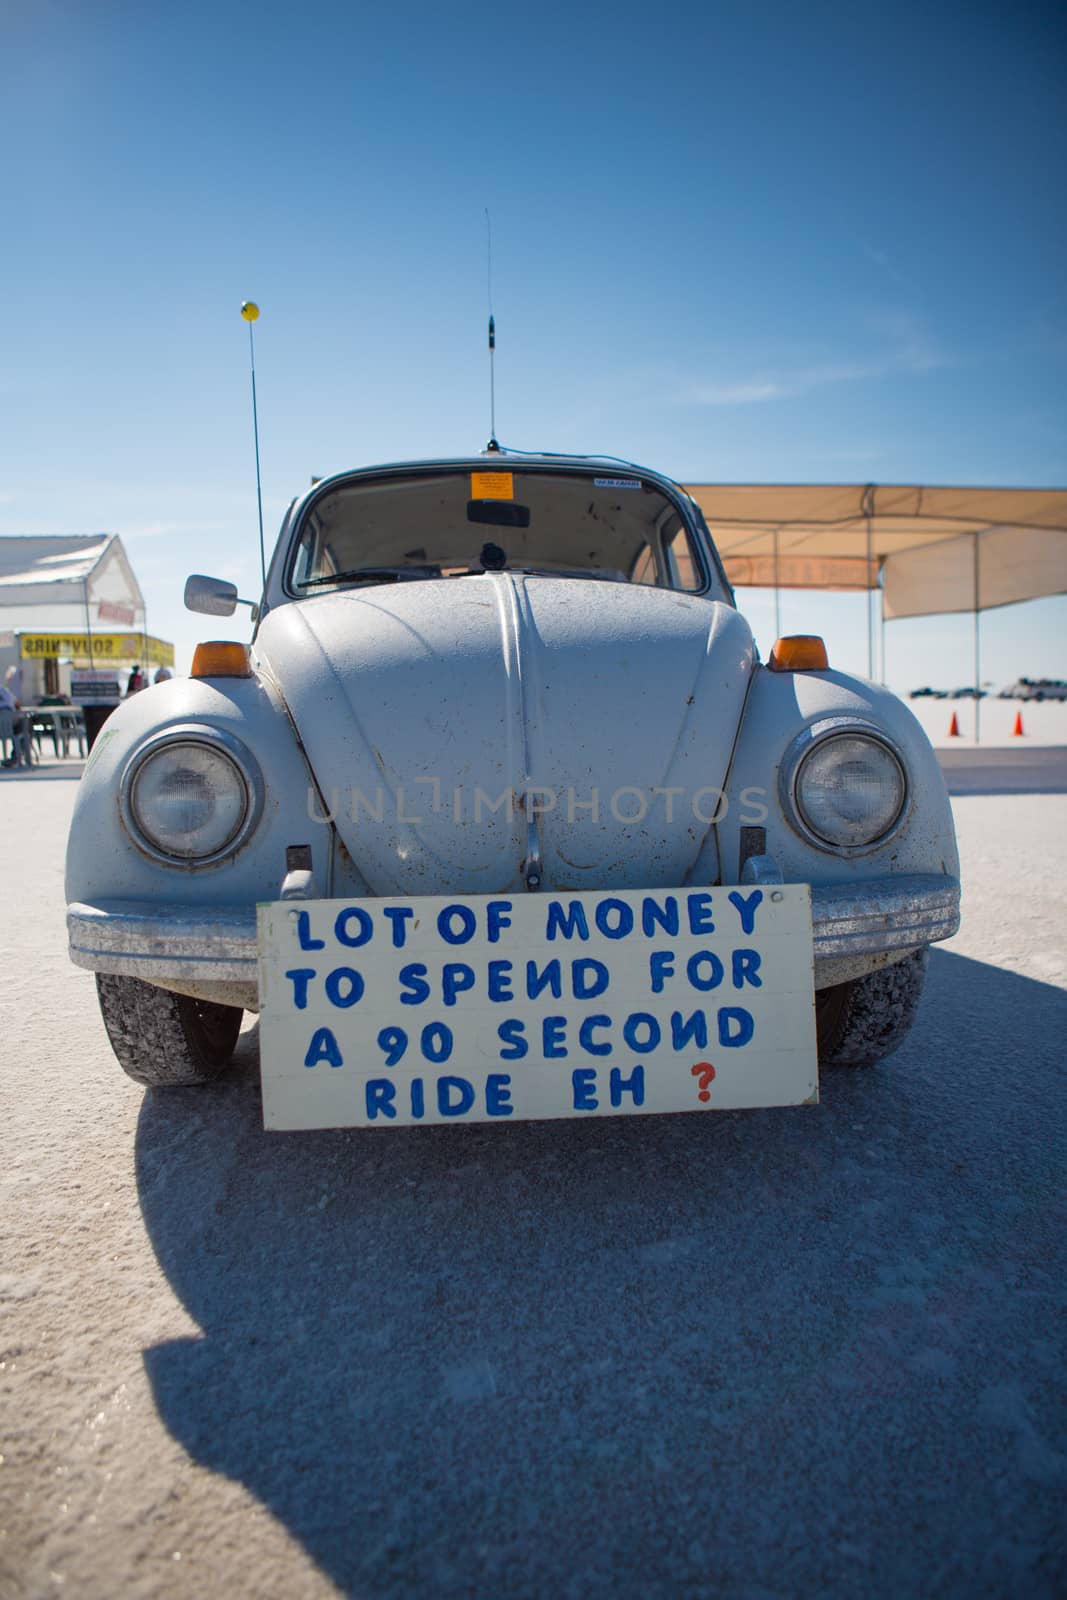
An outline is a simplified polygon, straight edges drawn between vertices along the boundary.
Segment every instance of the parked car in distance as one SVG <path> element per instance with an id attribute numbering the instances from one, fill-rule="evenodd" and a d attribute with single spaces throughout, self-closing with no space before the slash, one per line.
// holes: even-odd
<path id="1" fill-rule="evenodd" d="M 319 480 L 288 508 L 256 611 L 252 644 L 210 640 L 198 648 L 190 677 L 152 685 L 117 708 L 95 744 L 78 792 L 66 864 L 71 959 L 96 974 L 103 1020 L 121 1067 L 149 1088 L 209 1082 L 227 1067 L 246 1011 L 260 1012 L 265 1119 L 270 1128 L 360 1125 L 805 1103 L 817 1097 L 817 1065 L 875 1063 L 900 1045 L 917 1013 L 928 947 L 958 928 L 958 861 L 949 802 L 934 751 L 911 711 L 887 689 L 832 668 L 819 638 L 785 638 L 762 661 L 697 504 L 664 475 L 609 459 L 525 455 L 494 449 L 477 457 L 364 468 Z M 231 615 L 239 599 L 232 583 L 190 577 L 185 603 L 208 616 Z"/>
<path id="2" fill-rule="evenodd" d="M 1021 676 L 1015 683 L 1000 691 L 999 698 L 1041 702 L 1045 700 L 1067 701 L 1067 682 L 1060 680 L 1042 679 L 1034 680 Z"/>

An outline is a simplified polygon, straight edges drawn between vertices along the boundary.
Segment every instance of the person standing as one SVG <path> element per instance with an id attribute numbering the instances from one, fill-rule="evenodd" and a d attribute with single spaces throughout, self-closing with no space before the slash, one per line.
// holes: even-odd
<path id="1" fill-rule="evenodd" d="M 5 768 L 17 767 L 21 761 L 20 750 L 24 756 L 27 766 L 30 765 L 30 749 L 26 719 L 18 699 L 8 686 L 0 686 L 0 710 L 10 711 L 12 715 L 12 748 L 10 757 L 0 763 Z"/>

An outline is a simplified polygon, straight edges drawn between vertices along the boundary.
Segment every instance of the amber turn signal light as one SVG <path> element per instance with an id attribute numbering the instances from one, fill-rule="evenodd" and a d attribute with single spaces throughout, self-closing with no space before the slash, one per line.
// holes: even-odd
<path id="1" fill-rule="evenodd" d="M 247 645 L 229 641 L 212 641 L 199 643 L 195 649 L 191 672 L 192 678 L 248 677 L 252 675 Z"/>
<path id="2" fill-rule="evenodd" d="M 769 670 L 784 672 L 795 671 L 825 670 L 829 665 L 825 643 L 821 636 L 809 635 L 779 637 L 773 646 L 768 663 Z"/>

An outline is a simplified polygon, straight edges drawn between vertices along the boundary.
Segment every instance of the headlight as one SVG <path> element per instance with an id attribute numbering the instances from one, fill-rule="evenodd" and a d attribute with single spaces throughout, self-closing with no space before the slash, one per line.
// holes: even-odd
<path id="1" fill-rule="evenodd" d="M 159 735 L 137 753 L 123 775 L 119 797 L 124 821 L 138 845 L 156 858 L 175 863 L 198 865 L 217 860 L 235 851 L 255 826 L 261 803 L 262 785 L 258 769 L 240 741 L 218 730 L 180 728 Z"/>
<path id="2" fill-rule="evenodd" d="M 907 793 L 903 766 L 893 750 L 881 739 L 856 730 L 837 733 L 818 739 L 798 763 L 792 785 L 794 803 L 801 822 L 816 838 L 837 849 L 864 847 L 888 834 L 902 814 Z"/>

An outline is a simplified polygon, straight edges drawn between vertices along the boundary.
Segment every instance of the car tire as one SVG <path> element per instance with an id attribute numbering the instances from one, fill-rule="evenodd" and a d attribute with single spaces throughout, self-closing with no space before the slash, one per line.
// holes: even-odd
<path id="1" fill-rule="evenodd" d="M 816 992 L 816 1022 L 820 1066 L 843 1066 L 856 1067 L 872 1065 L 891 1055 L 905 1040 L 915 1020 L 924 985 L 928 953 L 925 948 L 861 978 Z"/>
<path id="2" fill-rule="evenodd" d="M 136 978 L 110 974 L 96 974 L 100 1010 L 112 1048 L 123 1070 L 139 1084 L 154 1089 L 204 1084 L 216 1080 L 230 1061 L 241 1029 L 242 1009 L 172 993 Z"/>

